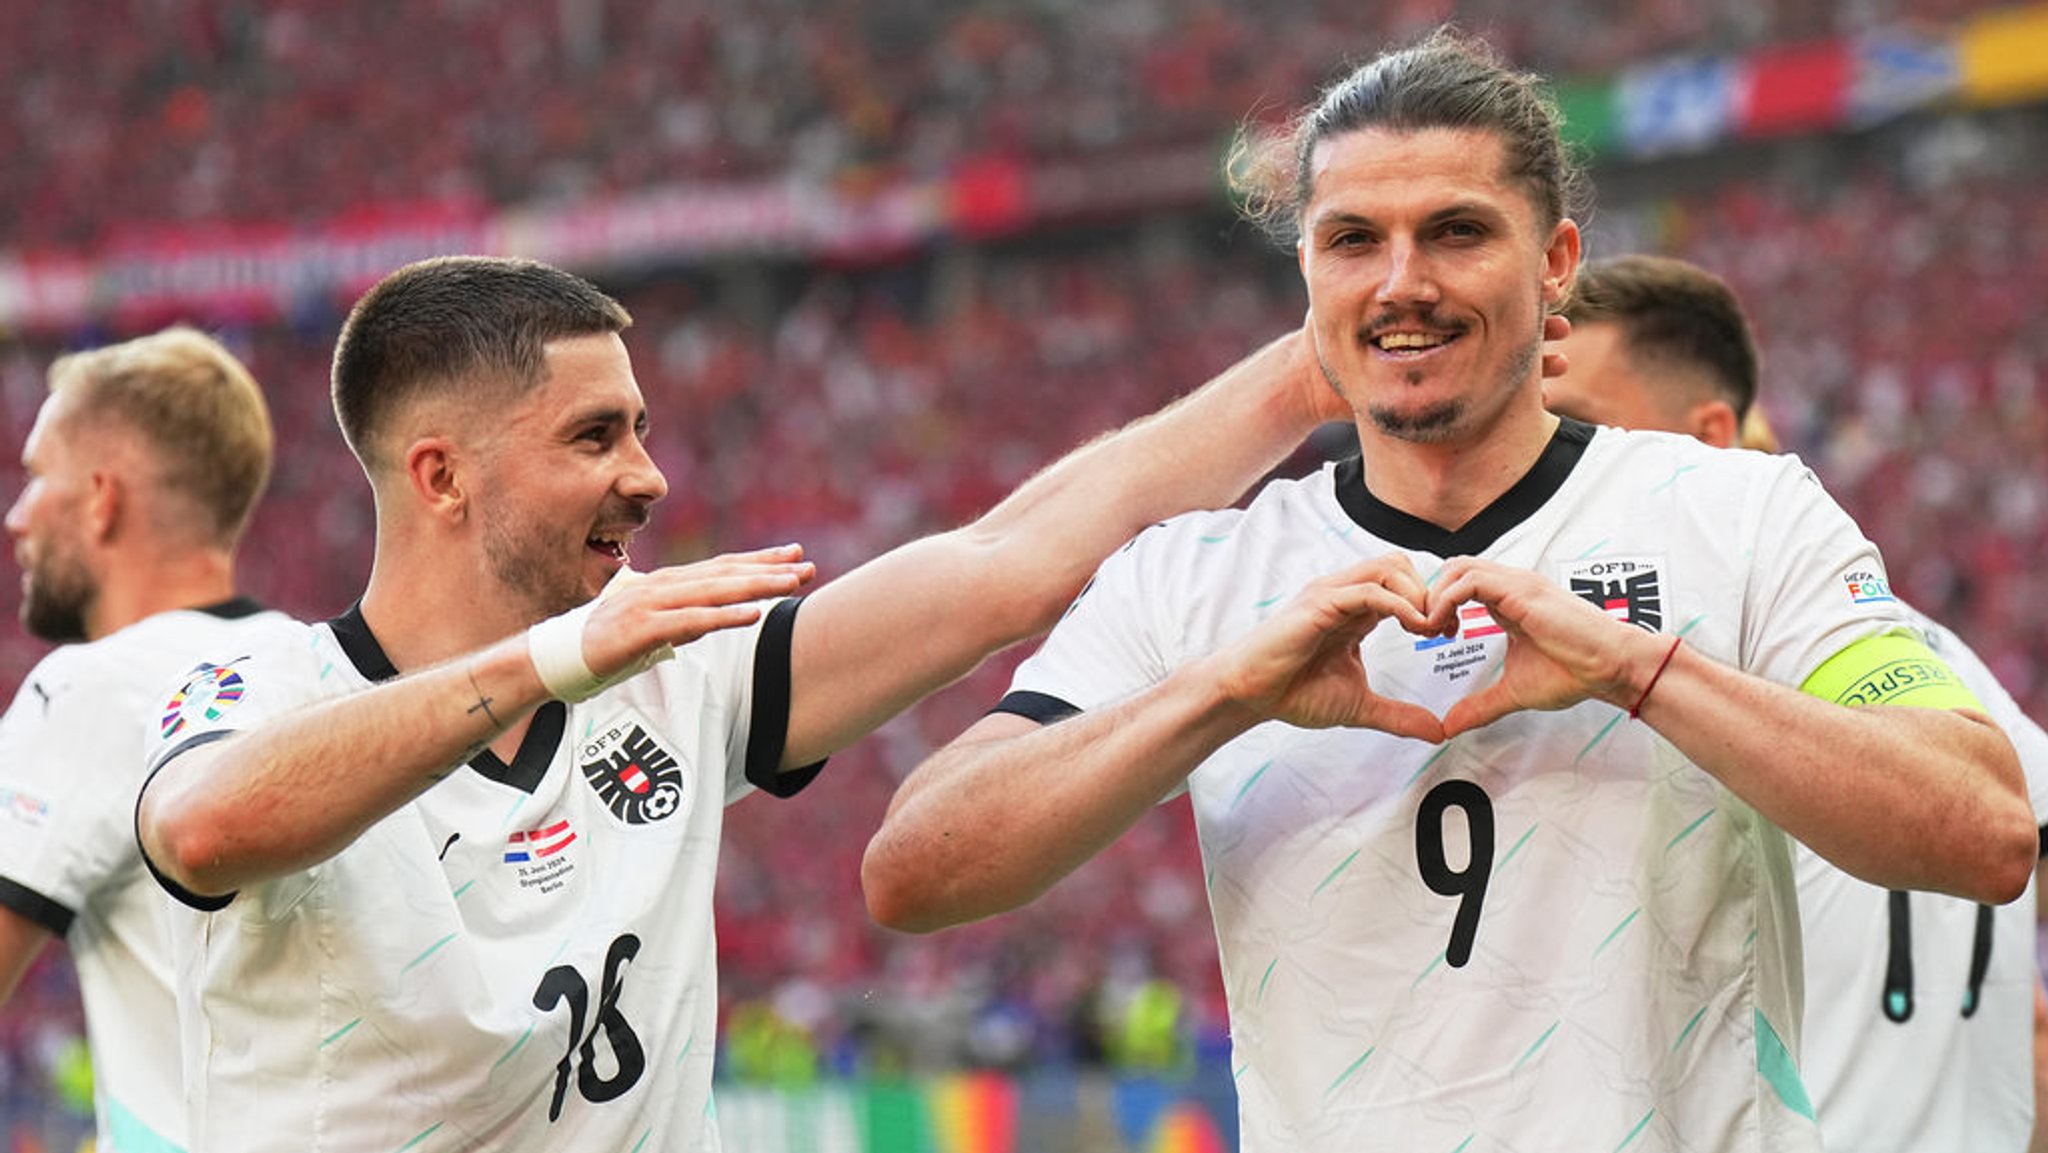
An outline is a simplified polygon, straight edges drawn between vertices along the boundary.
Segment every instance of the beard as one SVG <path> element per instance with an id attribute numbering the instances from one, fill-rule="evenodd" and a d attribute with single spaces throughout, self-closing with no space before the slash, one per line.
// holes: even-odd
<path id="1" fill-rule="evenodd" d="M 1438 444 L 1454 440 L 1465 428 L 1467 415 L 1472 406 L 1466 399 L 1451 398 L 1414 410 L 1387 405 L 1367 405 L 1365 415 L 1380 432 L 1393 438 L 1417 444 Z M 1542 340 L 1540 329 L 1533 339 L 1513 351 L 1497 380 L 1494 395 L 1506 396 L 1521 388 L 1535 369 L 1541 354 Z M 1344 394 L 1331 367 L 1319 357 L 1324 377 L 1334 390 Z M 1421 374 L 1411 374 L 1409 384 L 1419 385 L 1424 382 Z"/>
<path id="2" fill-rule="evenodd" d="M 509 594 L 528 604 L 528 615 L 537 622 L 581 606 L 591 599 L 591 593 L 583 587 L 580 562 L 564 568 L 562 559 L 568 552 L 564 542 L 550 538 L 545 529 L 532 525 L 518 527 L 494 514 L 486 514 L 483 523 L 483 542 L 486 560 L 492 575 Z M 576 560 L 581 561 L 582 541 L 577 541 Z"/>
<path id="3" fill-rule="evenodd" d="M 482 540 L 486 562 L 492 575 L 507 592 L 526 603 L 533 623 L 581 607 L 597 594 L 586 586 L 584 554 L 587 550 L 584 539 L 562 540 L 557 529 L 530 521 L 522 524 L 501 514 L 494 506 L 482 512 Z M 630 502 L 606 509 L 599 523 L 644 527 L 651 518 L 646 507 Z"/>
<path id="4" fill-rule="evenodd" d="M 20 610 L 20 617 L 26 630 L 40 639 L 59 644 L 88 640 L 85 617 L 98 592 L 88 571 L 72 558 L 58 551 L 49 551 L 30 570 Z"/>

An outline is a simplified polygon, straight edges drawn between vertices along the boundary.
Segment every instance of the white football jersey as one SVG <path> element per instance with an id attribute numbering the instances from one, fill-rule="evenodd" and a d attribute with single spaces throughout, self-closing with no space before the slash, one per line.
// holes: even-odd
<path id="1" fill-rule="evenodd" d="M 2020 1153 L 2028 1147 L 2034 1121 L 2032 1027 L 2036 964 L 2036 891 L 1996 908 L 1942 894 L 1891 892 L 1849 876 L 1802 846 L 1796 849 L 1807 989 L 1805 1063 L 1827 1146 L 1855 1153 L 1924 1153 L 1931 1150 Z M 2048 734 L 2026 716 L 1981 661 L 1954 633 L 1914 612 L 1931 648 L 1947 662 L 2012 738 L 2027 774 L 2037 823 L 2048 823 Z"/>
<path id="2" fill-rule="evenodd" d="M 511 764 L 486 752 L 374 826 L 332 859 L 217 901 L 176 894 L 207 911 L 177 917 L 180 1007 L 195 1147 L 216 1153 L 256 1150 L 714 1150 L 719 1147 L 711 1102 L 717 991 L 712 899 L 724 807 L 759 781 L 787 794 L 814 773 L 775 775 L 787 717 L 788 632 L 797 602 L 781 601 L 755 628 L 715 633 L 677 649 L 675 659 L 578 705 L 545 704 Z M 188 689 L 170 745 L 183 748 L 313 701 L 356 693 L 394 671 L 357 613 L 217 668 Z"/>
<path id="3" fill-rule="evenodd" d="M 1248 1153 L 1815 1151 L 1820 1142 L 1796 1061 L 1800 1019 L 1798 933 L 1788 838 L 1651 730 L 1610 705 L 1587 701 L 1565 711 L 1516 714 L 1438 746 L 1370 731 L 1260 725 L 1204 762 L 1188 777 L 1226 983 L 1244 1150 Z M 1875 549 L 1796 460 L 1714 451 L 1686 437 L 1598 430 L 1567 420 L 1531 473 L 1460 530 L 1450 533 L 1373 500 L 1356 458 L 1265 489 L 1245 510 L 1190 514 L 1148 531 L 1108 563 L 1014 682 L 1015 711 L 1104 706 L 1248 631 L 1294 596 L 1307 579 L 1390 553 L 1406 554 L 1426 581 L 1453 555 L 1475 555 L 1548 576 L 1611 614 L 1776 682 L 1794 686 L 1850 643 L 1903 625 Z M 1442 713 L 1498 667 L 1506 636 L 1476 603 L 1454 639 L 1419 638 L 1385 622 L 1364 641 L 1363 662 L 1376 692 Z"/>
<path id="4" fill-rule="evenodd" d="M 300 627 L 288 617 L 239 598 L 216 607 L 158 613 L 91 643 L 61 646 L 28 674 L 0 726 L 0 903 L 66 940 L 77 970 L 94 1076 L 97 1147 L 104 1153 L 161 1153 L 186 1147 L 170 951 L 165 940 L 166 902 L 143 868 L 134 836 L 135 801 L 145 770 L 144 727 L 156 728 L 165 691 L 205 652 L 236 651 Z"/>

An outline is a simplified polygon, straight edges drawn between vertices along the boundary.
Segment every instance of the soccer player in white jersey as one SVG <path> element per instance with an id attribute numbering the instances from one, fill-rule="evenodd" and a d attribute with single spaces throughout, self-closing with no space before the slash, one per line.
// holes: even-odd
<path id="1" fill-rule="evenodd" d="M 272 430 L 260 387 L 229 351 L 203 332 L 179 327 L 56 360 L 47 373 L 51 389 L 23 446 L 25 484 L 5 519 L 22 572 L 22 620 L 31 634 L 61 644 L 27 676 L 0 725 L 0 997 L 8 996 L 51 936 L 65 936 L 78 971 L 93 1069 L 98 1148 L 106 1153 L 161 1153 L 186 1147 L 171 961 L 164 937 L 165 900 L 144 870 L 133 840 L 134 803 L 144 772 L 144 730 L 158 724 L 150 712 L 202 651 L 238 648 L 292 623 L 237 594 L 234 553 L 272 465 Z"/>
<path id="2" fill-rule="evenodd" d="M 1277 341 L 1193 395 L 1052 465 L 972 524 L 907 544 L 795 600 L 814 573 L 793 545 L 627 575 L 627 548 L 667 484 L 647 452 L 648 418 L 621 333 L 630 320 L 618 304 L 581 279 L 532 262 L 453 257 L 407 266 L 357 302 L 341 333 L 332 374 L 337 417 L 377 500 L 377 552 L 366 592 L 347 615 L 208 671 L 174 705 L 138 807 L 137 835 L 169 892 L 201 911 L 177 918 L 181 1024 L 195 1146 L 213 1153 L 250 1149 L 712 1150 L 719 1145 L 711 1101 L 716 999 L 712 898 L 723 805 L 754 787 L 785 796 L 806 785 L 823 759 L 1004 646 L 1049 627 L 1103 557 L 1145 524 L 1182 509 L 1231 501 L 1341 408 L 1316 379 L 1303 333 Z"/>
<path id="3" fill-rule="evenodd" d="M 1829 1147 L 1861 1153 L 1916 1153 L 1934 1149 L 2020 1153 L 2036 1123 L 2032 1038 L 2036 992 L 2035 889 L 1999 908 L 1938 894 L 1891 891 L 1856 880 L 1803 846 L 1795 846 L 1807 990 L 1802 1067 Z M 1574 330 L 1563 344 L 1573 367 L 1564 377 L 1546 382 L 1546 404 L 1553 412 L 1591 423 L 1687 434 L 1716 447 L 1757 447 L 1743 429 L 1769 429 L 1754 420 L 1759 358 L 1748 321 L 1732 289 L 1712 272 L 1678 259 L 1629 254 L 1582 266 L 1567 313 Z M 2025 770 L 2036 822 L 2048 821 L 2048 734 L 2024 714 L 1979 658 L 1949 630 L 1903 605 L 1930 643 L 2013 740 Z"/>
<path id="4" fill-rule="evenodd" d="M 1295 124 L 1291 158 L 1266 204 L 1293 226 L 1324 376 L 1353 408 L 1362 454 L 1295 483 L 1270 484 L 1243 510 L 1188 515 L 1146 532 L 1113 556 L 1018 674 L 1002 706 L 912 772 L 862 865 L 869 908 L 886 925 L 928 931 L 1026 902 L 1180 788 L 1193 801 L 1228 998 L 1243 1148 L 1249 1153 L 1582 1153 L 1586 1150 L 1815 1151 L 1821 1143 L 1800 1078 L 1796 908 L 1786 832 L 1868 879 L 2005 902 L 2026 888 L 2036 840 L 2011 742 L 1964 695 L 1884 594 L 1879 554 L 1796 461 L 1713 450 L 1685 437 L 1595 429 L 1545 412 L 1536 360 L 1543 315 L 1566 298 L 1579 260 L 1570 170 L 1538 79 L 1507 70 L 1485 45 L 1444 30 L 1353 71 Z"/>

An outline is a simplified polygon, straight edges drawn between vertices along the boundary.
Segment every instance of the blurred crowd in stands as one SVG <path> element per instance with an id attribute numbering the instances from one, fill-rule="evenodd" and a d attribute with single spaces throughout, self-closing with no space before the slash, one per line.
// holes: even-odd
<path id="1" fill-rule="evenodd" d="M 783 174 L 856 181 L 875 169 L 931 173 L 986 151 L 1046 157 L 1220 137 L 1244 117 L 1294 108 L 1345 59 L 1451 18 L 1488 35 L 1515 60 L 1558 76 L 1606 74 L 1649 56 L 1795 43 L 1916 19 L 1940 22 L 1993 5 L 1992 0 L 1579 0 L 1534 6 L 1511 0 L 1399 0 L 1370 6 L 1336 0 L 1017 0 L 969 4 L 938 0 L 552 0 L 511 6 L 462 1 L 342 4 L 312 0 L 117 0 L 84 19 L 63 5 L 0 4 L 0 72 L 9 78 L 0 132 L 0 232 L 8 247 L 78 249 L 153 223 L 332 220 L 370 202 L 530 202 L 679 180 L 709 181 Z"/>
<path id="2" fill-rule="evenodd" d="M 667 180 L 811 169 L 854 179 L 862 165 L 937 166 L 990 147 L 1055 152 L 1224 134 L 1251 109 L 1289 107 L 1366 42 L 1353 4 L 1047 0 L 964 5 L 915 0 L 479 3 L 392 4 L 122 3 L 132 34 L 104 38 L 63 6 L 0 4 L 0 57 L 13 110 L 0 120 L 0 248 L 85 247 L 127 223 L 337 217 L 361 202 L 473 197 L 496 203 Z M 786 540 L 803 541 L 827 578 L 891 544 L 962 522 L 1070 445 L 1157 405 L 1301 320 L 1304 301 L 1290 255 L 1213 211 L 1094 223 L 1091 229 L 907 254 L 881 265 L 825 268 L 778 262 L 657 270 L 604 281 L 637 317 L 627 339 L 653 415 L 653 450 L 671 485 L 634 562 L 643 567 Z M 1645 247 L 1697 259 L 1737 286 L 1764 341 L 1766 412 L 1886 552 L 1896 588 L 1975 644 L 2029 712 L 2048 720 L 2048 408 L 2041 403 L 2048 358 L 2048 201 L 2039 196 L 2047 118 L 2025 111 L 1897 125 L 1871 140 L 1804 141 L 1602 177 L 1593 253 Z M 1016 654 L 998 660 L 846 753 L 798 800 L 746 800 L 732 813 L 718 895 L 729 1073 L 760 1081 L 1068 1061 L 1171 1070 L 1223 1051 L 1222 1010 L 1197 849 L 1184 801 L 1170 805 L 1028 910 L 926 939 L 887 933 L 866 919 L 857 859 L 901 775 L 1000 695 Z M 368 573 L 369 491 L 332 426 L 325 375 L 339 310 L 312 308 L 281 323 L 221 331 L 266 385 L 280 430 L 280 465 L 244 556 L 251 592 L 302 617 L 338 614 Z M 1456 9 L 1526 63 L 1560 72 L 1604 69 L 1657 50 L 1835 34 L 1871 22 L 1981 7 L 1964 0 L 1514 4 L 1493 0 Z M 61 968 L 44 966 L 0 1017 L 0 1083 L 17 1091 L 64 1076 L 77 1017 Z M 127 332 L 0 334 L 0 440 L 18 446 L 40 400 L 52 355 Z M 0 582 L 0 688 L 9 693 L 42 650 L 13 624 L 14 582 Z M 1402 0 L 1379 13 L 1395 35 L 1453 14 L 1442 0 Z"/>

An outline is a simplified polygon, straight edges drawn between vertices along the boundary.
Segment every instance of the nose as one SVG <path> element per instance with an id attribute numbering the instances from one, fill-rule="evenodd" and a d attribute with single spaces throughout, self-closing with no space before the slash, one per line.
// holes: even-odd
<path id="1" fill-rule="evenodd" d="M 621 494 L 633 500 L 644 503 L 652 503 L 663 498 L 668 490 L 666 478 L 649 453 L 644 439 L 634 435 L 627 450 L 628 457 L 617 487 Z"/>
<path id="2" fill-rule="evenodd" d="M 1397 306 L 1435 303 L 1439 295 L 1426 252 L 1410 238 L 1394 238 L 1386 244 L 1386 265 L 1377 294 L 1381 305 Z"/>
<path id="3" fill-rule="evenodd" d="M 27 532 L 27 514 L 29 491 L 26 486 L 8 508 L 4 520 L 6 531 L 11 537 L 20 538 Z"/>

